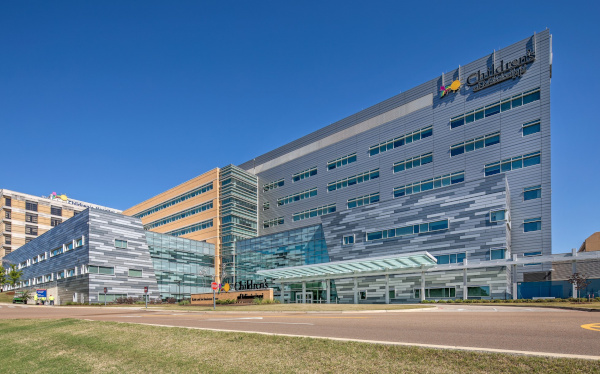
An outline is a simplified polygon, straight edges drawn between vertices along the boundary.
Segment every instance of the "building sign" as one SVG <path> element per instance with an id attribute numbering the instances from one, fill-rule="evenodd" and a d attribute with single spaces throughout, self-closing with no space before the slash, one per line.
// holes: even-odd
<path id="1" fill-rule="evenodd" d="M 466 85 L 472 87 L 474 92 L 478 91 L 510 79 L 515 79 L 525 74 L 527 65 L 535 60 L 535 51 L 527 50 L 525 55 L 506 63 L 502 60 L 499 65 L 493 64 L 483 73 L 480 70 L 468 76 L 466 81 Z"/>
<path id="2" fill-rule="evenodd" d="M 90 208 L 117 213 L 121 213 L 121 211 L 109 208 L 87 203 L 77 200 L 69 199 L 66 194 L 57 194 L 56 192 L 52 192 L 49 196 L 42 196 L 42 198 L 51 199 L 49 200 L 64 202 L 68 204 L 82 207 L 86 208 Z"/>
<path id="3" fill-rule="evenodd" d="M 460 80 L 455 80 L 448 86 L 443 86 L 445 85 L 440 86 L 440 98 L 442 98 L 452 92 L 453 93 L 457 91 L 460 88 L 461 84 Z"/>
<path id="4" fill-rule="evenodd" d="M 235 283 L 234 288 L 236 291 L 251 290 L 260 289 L 264 289 L 269 288 L 269 286 L 266 279 L 264 279 L 264 282 L 257 283 L 252 280 L 243 281 L 239 281 Z"/>
<path id="5" fill-rule="evenodd" d="M 254 299 L 273 300 L 273 289 L 262 289 L 264 290 L 241 291 L 233 291 L 226 293 L 221 293 L 214 295 L 216 300 L 235 300 L 234 304 L 249 304 L 253 303 Z M 191 305 L 206 305 L 213 306 L 213 293 L 204 293 L 200 294 L 191 294 Z"/>
<path id="6" fill-rule="evenodd" d="M 37 289 L 36 292 L 37 297 L 40 298 L 46 298 L 47 296 L 47 290 L 45 289 Z"/>

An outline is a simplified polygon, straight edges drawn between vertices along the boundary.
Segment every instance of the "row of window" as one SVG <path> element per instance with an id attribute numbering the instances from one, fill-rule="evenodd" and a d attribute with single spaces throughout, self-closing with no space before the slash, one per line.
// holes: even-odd
<path id="1" fill-rule="evenodd" d="M 286 179 L 282 178 L 278 180 L 273 182 L 268 183 L 263 185 L 263 190 L 264 192 L 278 188 L 284 186 L 285 180 Z"/>
<path id="2" fill-rule="evenodd" d="M 380 198 L 379 196 L 379 192 L 376 192 L 371 194 L 355 198 L 350 199 L 347 201 L 347 205 L 348 209 L 349 209 L 379 202 Z"/>
<path id="3" fill-rule="evenodd" d="M 420 155 L 395 163 L 394 163 L 393 167 L 394 173 L 406 170 L 433 162 L 433 156 L 431 152 Z"/>
<path id="4" fill-rule="evenodd" d="M 84 238 L 83 236 L 80 238 L 72 241 L 59 247 L 54 249 L 49 252 L 49 256 L 52 257 L 59 255 L 63 253 L 83 246 L 84 244 Z M 37 255 L 32 258 L 22 262 L 18 266 L 19 270 L 27 267 L 48 259 L 48 255 L 45 251 L 44 253 Z"/>
<path id="5" fill-rule="evenodd" d="M 451 157 L 462 154 L 466 152 L 470 152 L 479 149 L 500 143 L 500 131 L 482 136 L 463 142 L 456 144 L 451 146 L 450 151 Z"/>
<path id="6" fill-rule="evenodd" d="M 478 120 L 493 116 L 499 113 L 507 111 L 535 101 L 540 100 L 540 89 L 536 88 L 516 95 L 511 97 L 465 113 L 451 118 L 450 123 L 452 129 L 471 123 Z"/>
<path id="7" fill-rule="evenodd" d="M 293 202 L 298 201 L 312 197 L 317 196 L 317 189 L 316 187 L 314 188 L 297 193 L 281 198 L 277 199 L 277 204 L 280 206 L 288 204 Z"/>
<path id="8" fill-rule="evenodd" d="M 355 152 L 351 154 L 347 155 L 328 162 L 327 164 L 327 168 L 328 170 L 332 170 L 340 167 L 354 162 L 357 160 L 357 156 Z"/>
<path id="9" fill-rule="evenodd" d="M 353 185 L 362 183 L 379 177 L 379 168 L 373 170 L 342 179 L 337 181 L 328 183 L 327 187 L 328 191 L 332 191 L 348 187 Z"/>
<path id="10" fill-rule="evenodd" d="M 188 234 L 194 232 L 202 230 L 213 227 L 213 220 L 211 219 L 206 221 L 205 221 L 180 229 L 169 232 L 166 233 L 169 235 L 176 236 L 180 236 Z"/>
<path id="11" fill-rule="evenodd" d="M 535 152 L 515 157 L 492 163 L 486 164 L 485 167 L 485 176 L 488 176 L 522 168 L 537 165 L 541 163 L 541 155 L 540 151 Z"/>
<path id="12" fill-rule="evenodd" d="M 141 218 L 149 215 L 184 201 L 199 195 L 207 192 L 213 189 L 213 182 L 210 182 L 184 194 L 180 195 L 165 202 L 134 215 L 134 217 Z"/>
<path id="13" fill-rule="evenodd" d="M 51 282 L 55 280 L 59 280 L 87 273 L 91 274 L 114 275 L 114 267 L 96 266 L 94 265 L 84 266 L 79 269 L 77 267 L 69 269 L 57 271 L 56 273 L 52 273 L 37 277 L 32 279 L 28 279 L 20 282 L 20 287 L 26 287 Z M 138 269 L 128 269 L 128 276 L 130 277 L 141 278 L 143 275 L 143 271 Z"/>
<path id="14" fill-rule="evenodd" d="M 456 298 L 456 287 L 440 287 L 438 288 L 425 288 L 425 298 Z M 490 297 L 490 286 L 467 286 L 467 297 Z M 414 298 L 419 299 L 421 290 L 422 289 L 416 288 L 414 290 Z"/>
<path id="15" fill-rule="evenodd" d="M 394 197 L 399 197 L 421 192 L 424 191 L 435 189 L 459 183 L 464 182 L 464 171 L 454 173 L 436 177 L 394 188 Z"/>
<path id="16" fill-rule="evenodd" d="M 263 228 L 267 228 L 272 227 L 279 225 L 284 224 L 284 217 L 278 217 L 280 218 L 275 218 L 263 221 Z"/>
<path id="17" fill-rule="evenodd" d="M 292 175 L 292 178 L 293 182 L 297 182 L 303 179 L 305 179 L 315 175 L 317 175 L 317 168 L 316 166 L 314 167 L 306 170 Z"/>
<path id="18" fill-rule="evenodd" d="M 380 143 L 369 148 L 369 155 L 373 156 L 404 145 L 409 144 L 415 141 L 429 137 L 433 134 L 432 126 L 428 126 L 419 130 L 414 131 L 396 138 Z"/>
<path id="19" fill-rule="evenodd" d="M 144 229 L 147 230 L 157 227 L 179 220 L 199 213 L 213 208 L 213 200 L 210 201 L 197 206 L 161 219 L 150 223 L 146 225 L 144 225 Z"/>
<path id="20" fill-rule="evenodd" d="M 297 221 L 302 220 L 313 217 L 320 216 L 325 214 L 332 213 L 336 211 L 336 204 L 330 204 L 320 207 L 311 209 L 301 212 L 292 215 L 293 221 Z"/>
<path id="21" fill-rule="evenodd" d="M 431 232 L 449 229 L 449 222 L 446 218 L 445 220 L 441 220 L 432 222 L 413 225 L 392 229 L 371 232 L 367 232 L 366 236 L 366 240 L 369 241 L 380 240 L 409 235 Z"/>

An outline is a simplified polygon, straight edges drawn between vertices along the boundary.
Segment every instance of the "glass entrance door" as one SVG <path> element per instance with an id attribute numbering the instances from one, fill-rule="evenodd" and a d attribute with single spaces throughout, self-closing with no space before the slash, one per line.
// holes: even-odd
<path id="1" fill-rule="evenodd" d="M 304 294 L 306 298 L 306 303 L 313 303 L 313 293 L 311 292 L 305 292 Z M 296 303 L 301 303 L 303 302 L 302 297 L 302 292 L 296 292 Z"/>

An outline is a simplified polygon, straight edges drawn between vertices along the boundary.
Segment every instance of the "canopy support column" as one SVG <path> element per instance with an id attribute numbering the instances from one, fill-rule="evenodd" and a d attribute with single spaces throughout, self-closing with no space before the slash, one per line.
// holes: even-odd
<path id="1" fill-rule="evenodd" d="M 466 257 L 463 261 L 463 266 L 465 266 L 463 269 L 463 300 L 467 300 L 468 298 L 467 276 L 467 267 L 466 269 L 468 259 Z"/>
<path id="2" fill-rule="evenodd" d="M 422 268 L 421 275 L 420 294 L 420 300 L 423 301 L 425 300 L 425 271 L 423 270 L 423 266 L 420 267 Z"/>
<path id="3" fill-rule="evenodd" d="M 285 302 L 284 296 L 285 286 L 282 282 L 280 285 L 281 292 L 280 296 L 280 300 L 281 304 L 284 304 Z"/>
<path id="4" fill-rule="evenodd" d="M 330 280 L 328 279 L 327 278 L 325 282 L 326 286 L 326 299 L 327 297 L 326 303 L 329 304 L 330 302 L 331 295 L 331 291 Z"/>
<path id="5" fill-rule="evenodd" d="M 390 304 L 389 284 L 389 274 L 386 274 L 385 277 L 385 302 L 386 304 Z"/>
<path id="6" fill-rule="evenodd" d="M 302 303 L 305 304 L 306 302 L 306 283 L 304 280 L 302 283 Z"/>
<path id="7" fill-rule="evenodd" d="M 354 277 L 354 285 L 353 289 L 354 299 L 354 304 L 358 304 L 358 286 L 357 277 Z"/>

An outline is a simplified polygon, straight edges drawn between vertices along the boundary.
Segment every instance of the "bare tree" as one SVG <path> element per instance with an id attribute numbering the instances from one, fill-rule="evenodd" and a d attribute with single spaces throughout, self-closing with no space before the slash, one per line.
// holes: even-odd
<path id="1" fill-rule="evenodd" d="M 577 293 L 576 297 L 579 298 L 581 290 L 586 288 L 591 282 L 592 281 L 588 281 L 588 279 L 587 275 L 581 274 L 577 272 L 572 274 L 568 281 L 576 287 Z"/>

